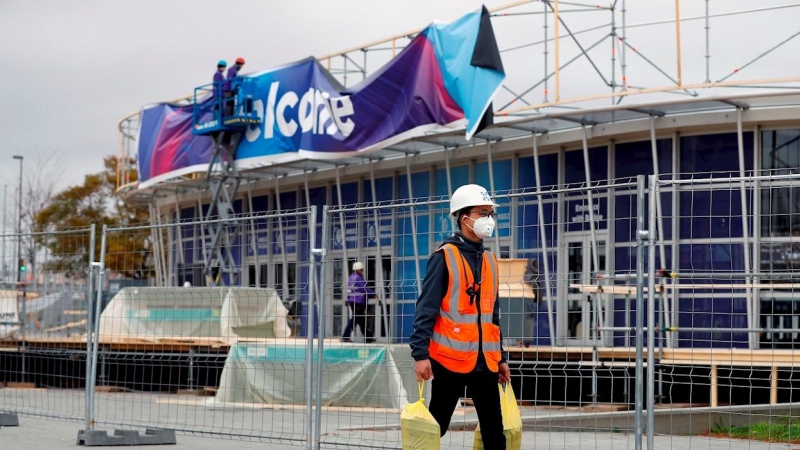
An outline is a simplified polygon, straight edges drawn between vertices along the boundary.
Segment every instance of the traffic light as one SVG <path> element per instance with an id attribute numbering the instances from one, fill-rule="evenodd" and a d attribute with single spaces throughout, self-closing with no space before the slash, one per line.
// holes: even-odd
<path id="1" fill-rule="evenodd" d="M 26 272 L 26 268 L 25 261 L 24 259 L 20 259 L 19 262 L 19 271 L 22 272 Z"/>

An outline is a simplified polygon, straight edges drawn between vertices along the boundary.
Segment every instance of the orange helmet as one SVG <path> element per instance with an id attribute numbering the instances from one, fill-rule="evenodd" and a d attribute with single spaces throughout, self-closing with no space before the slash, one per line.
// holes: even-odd
<path id="1" fill-rule="evenodd" d="M 240 57 L 238 58 L 237 58 L 235 62 L 238 64 L 245 64 L 245 62 L 244 58 Z"/>

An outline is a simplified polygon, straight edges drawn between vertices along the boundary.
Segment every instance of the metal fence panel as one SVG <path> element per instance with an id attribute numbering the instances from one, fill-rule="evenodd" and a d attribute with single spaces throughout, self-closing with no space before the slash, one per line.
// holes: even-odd
<path id="1" fill-rule="evenodd" d="M 86 409 L 85 383 L 87 370 L 87 331 L 91 301 L 90 263 L 94 253 L 94 227 L 33 233 L 9 234 L 0 237 L 3 255 L 0 269 L 0 388 L 0 411 L 67 420 L 84 420 Z"/>
<path id="2" fill-rule="evenodd" d="M 308 209 L 265 213 L 215 220 L 223 227 L 210 227 L 211 220 L 184 221 L 164 220 L 154 225 L 107 229 L 103 233 L 105 285 L 123 287 L 109 299 L 99 320 L 94 417 L 97 424 L 126 428 L 167 428 L 182 432 L 301 445 L 308 440 L 310 417 L 308 390 L 311 372 L 309 338 L 313 336 L 313 324 L 309 324 L 309 305 L 313 302 L 311 249 L 315 244 L 315 209 Z M 232 255 L 240 272 L 232 274 L 217 266 L 206 272 L 204 265 L 214 251 L 212 231 L 226 228 L 237 229 L 228 242 L 227 254 Z M 125 288 L 121 276 L 147 281 Z M 228 286 L 237 279 L 241 285 Z"/>
<path id="3" fill-rule="evenodd" d="M 746 438 L 787 442 L 794 438 L 790 425 L 794 407 L 795 351 L 800 333 L 800 311 L 797 307 L 800 260 L 796 236 L 800 175 L 786 171 L 753 176 L 732 177 L 729 173 L 674 177 L 654 183 L 656 197 L 672 204 L 659 219 L 658 227 L 664 235 L 657 245 L 665 247 L 666 258 L 659 261 L 658 252 L 648 271 L 655 285 L 654 296 L 666 305 L 666 313 L 657 319 L 654 386 L 656 402 L 662 404 L 655 416 L 655 431 L 659 433 L 710 434 L 694 440 Z"/>
<path id="4" fill-rule="evenodd" d="M 636 180 L 626 180 L 498 192 L 492 196 L 499 205 L 495 236 L 485 241 L 485 246 L 499 256 L 501 327 L 512 373 L 512 383 L 528 428 L 552 432 L 535 436 L 536 441 L 558 446 L 563 433 L 579 427 L 597 433 L 634 432 L 636 340 L 635 303 L 637 289 L 636 260 L 637 221 L 637 190 Z M 338 352 L 352 354 L 335 362 L 323 359 L 321 381 L 316 384 L 323 406 L 317 413 L 323 447 L 400 448 L 399 411 L 407 402 L 416 401 L 416 384 L 408 341 L 414 321 L 415 307 L 429 256 L 453 230 L 447 197 L 419 198 L 409 192 L 410 200 L 331 207 L 324 218 L 330 234 L 324 268 L 327 278 L 322 288 L 321 318 L 326 329 L 325 356 Z M 345 301 L 353 262 L 364 264 L 367 283 L 377 294 L 366 305 L 366 318 L 355 320 L 351 335 L 344 334 L 352 315 Z M 468 392 L 463 393 L 442 448 L 471 448 L 477 419 Z M 368 375 L 373 384 L 357 398 L 335 398 L 339 383 Z M 615 257 L 627 278 L 613 288 L 600 276 L 613 272 Z M 629 411 L 631 416 L 587 426 L 586 422 L 612 411 Z M 525 431 L 525 440 L 534 440 L 534 432 Z M 366 330 L 357 324 L 363 320 Z"/>

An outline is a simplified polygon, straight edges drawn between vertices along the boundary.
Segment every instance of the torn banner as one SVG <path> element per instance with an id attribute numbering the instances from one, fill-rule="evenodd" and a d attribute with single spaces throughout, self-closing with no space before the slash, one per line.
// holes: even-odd
<path id="1" fill-rule="evenodd" d="M 446 24 L 432 24 L 412 40 L 407 47 L 390 62 L 357 85 L 345 89 L 313 58 L 250 76 L 256 86 L 253 104 L 263 123 L 247 130 L 240 142 L 236 154 L 239 169 L 252 169 L 260 166 L 303 159 L 328 159 L 369 152 L 418 136 L 441 127 L 466 126 L 467 139 L 492 121 L 491 103 L 505 76 L 488 11 L 484 7 Z M 147 187 L 180 175 L 204 170 L 213 154 L 210 137 L 192 135 L 192 106 L 158 104 L 142 110 L 138 154 L 140 187 Z"/>

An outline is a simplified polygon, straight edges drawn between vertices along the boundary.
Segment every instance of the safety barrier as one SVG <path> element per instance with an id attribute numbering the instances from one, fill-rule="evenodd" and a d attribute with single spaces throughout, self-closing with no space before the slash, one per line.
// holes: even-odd
<path id="1" fill-rule="evenodd" d="M 316 448 L 325 447 L 400 448 L 399 410 L 417 395 L 409 342 L 429 257 L 454 230 L 447 197 L 420 198 L 407 191 L 405 200 L 344 205 L 199 220 L 160 217 L 149 225 L 105 228 L 96 240 L 92 228 L 3 237 L 6 244 L 39 245 L 35 262 L 26 260 L 25 302 L 15 290 L 11 320 L 4 320 L 1 412 L 86 421 L 78 440 L 89 446 L 128 438 L 134 443 L 171 442 L 175 432 Z M 561 446 L 583 438 L 641 448 L 668 444 L 657 434 L 692 435 L 688 444 L 750 432 L 766 423 L 778 430 L 792 413 L 796 338 L 800 335 L 794 305 L 796 257 L 792 235 L 799 175 L 787 173 L 753 176 L 636 178 L 493 193 L 498 206 L 496 234 L 483 243 L 498 257 L 500 324 L 525 427 L 524 446 Z M 477 419 L 468 391 L 463 392 L 442 447 L 470 448 Z M 368 299 L 362 310 L 347 304 L 355 262 L 360 262 Z M 104 433 L 110 428 L 128 430 L 113 437 Z"/>
<path id="2" fill-rule="evenodd" d="M 90 267 L 95 254 L 95 227 L 90 227 L 4 235 L 0 239 L 2 245 L 0 306 L 0 388 L 0 416 L 5 415 L 4 424 L 16 423 L 15 414 L 24 414 L 57 419 L 86 420 L 86 414 L 87 332 L 93 295 L 93 283 Z"/>

